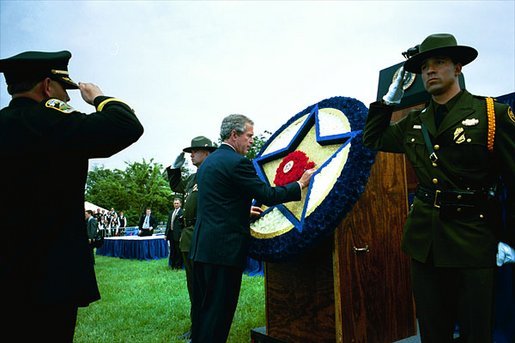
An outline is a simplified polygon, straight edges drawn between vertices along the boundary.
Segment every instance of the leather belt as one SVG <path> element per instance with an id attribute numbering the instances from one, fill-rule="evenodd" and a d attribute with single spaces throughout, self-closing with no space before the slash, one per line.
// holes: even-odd
<path id="1" fill-rule="evenodd" d="M 450 205 L 477 206 L 484 205 L 484 202 L 488 200 L 488 193 L 482 190 L 443 190 L 427 188 L 418 185 L 416 192 L 416 197 L 425 202 L 432 205 L 436 208 L 440 208 L 441 206 Z"/>

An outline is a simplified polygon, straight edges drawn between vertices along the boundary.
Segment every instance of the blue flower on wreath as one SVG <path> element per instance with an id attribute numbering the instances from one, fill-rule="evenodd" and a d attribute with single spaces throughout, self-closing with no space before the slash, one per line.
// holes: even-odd
<path id="1" fill-rule="evenodd" d="M 301 253 L 323 238 L 328 236 L 348 213 L 364 191 L 375 156 L 374 152 L 364 147 L 362 143 L 362 132 L 368 111 L 364 104 L 355 99 L 346 97 L 333 97 L 308 107 L 294 116 L 270 137 L 253 162 L 259 177 L 272 186 L 277 167 L 284 157 L 296 150 L 304 151 L 318 165 L 309 188 L 303 192 L 303 201 L 277 205 L 266 209 L 262 215 L 251 226 L 250 256 L 255 259 L 273 262 L 284 261 Z M 340 118 L 342 122 L 338 121 L 331 122 L 331 118 Z M 325 196 L 316 196 L 321 189 Z M 327 183 L 328 187 L 322 187 Z"/>

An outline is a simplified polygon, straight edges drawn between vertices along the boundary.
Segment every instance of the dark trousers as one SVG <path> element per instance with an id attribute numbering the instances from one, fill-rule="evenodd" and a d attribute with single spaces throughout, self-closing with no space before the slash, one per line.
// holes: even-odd
<path id="1" fill-rule="evenodd" d="M 192 309 L 193 297 L 193 261 L 189 258 L 188 257 L 189 252 L 185 251 L 181 252 L 183 259 L 185 270 L 186 278 L 188 293 L 190 301 L 190 318 L 192 321 L 193 317 Z"/>
<path id="2" fill-rule="evenodd" d="M 455 325 L 459 325 L 460 342 L 470 343 L 474 342 L 481 343 L 492 342 L 493 302 L 494 268 L 448 268 L 436 267 L 429 263 L 421 263 L 412 259 L 412 284 L 421 338 L 421 342 L 442 343 L 452 342 Z"/>
<path id="3" fill-rule="evenodd" d="M 179 241 L 175 241 L 174 239 L 170 240 L 170 250 L 169 265 L 173 268 L 178 269 L 182 269 L 183 265 L 183 259 L 179 246 Z"/>
<path id="4" fill-rule="evenodd" d="M 194 262 L 193 267 L 194 282 L 193 283 L 193 303 L 192 343 L 225 343 L 227 339 L 237 305 L 241 284 L 243 269 L 241 268 Z"/>
<path id="5" fill-rule="evenodd" d="M 74 305 L 38 305 L 15 303 L 9 301 L 6 305 L 2 305 L 2 310 L 4 317 L 2 326 L 2 337 L 9 337 L 13 340 L 19 342 L 43 342 L 72 343 L 74 335 L 77 316 L 78 307 Z"/>

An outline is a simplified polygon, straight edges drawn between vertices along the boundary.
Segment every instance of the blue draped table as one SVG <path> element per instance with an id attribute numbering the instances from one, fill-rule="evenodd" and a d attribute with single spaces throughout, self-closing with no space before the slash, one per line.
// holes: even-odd
<path id="1" fill-rule="evenodd" d="M 96 253 L 98 255 L 128 259 L 148 260 L 157 259 L 168 257 L 169 251 L 168 243 L 163 235 L 142 237 L 136 236 L 106 237 L 101 248 L 97 248 Z"/>

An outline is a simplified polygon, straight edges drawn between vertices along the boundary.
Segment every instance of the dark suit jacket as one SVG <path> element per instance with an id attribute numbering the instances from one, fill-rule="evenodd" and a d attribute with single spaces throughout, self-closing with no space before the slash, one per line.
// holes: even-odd
<path id="1" fill-rule="evenodd" d="M 196 262 L 200 262 L 245 268 L 250 237 L 249 220 L 251 203 L 253 199 L 269 206 L 280 203 L 301 199 L 301 192 L 299 184 L 295 182 L 281 187 L 272 187 L 263 182 L 257 175 L 251 161 L 236 152 L 229 145 L 223 144 L 215 151 L 204 160 L 197 173 L 198 197 L 197 219 L 190 253 L 190 257 Z"/>
<path id="2" fill-rule="evenodd" d="M 154 216 L 150 215 L 149 222 L 149 226 L 153 228 L 151 229 L 156 229 L 157 227 L 157 222 Z M 146 215 L 144 212 L 140 218 L 138 226 L 139 230 L 143 230 L 142 229 Z"/>
<path id="3" fill-rule="evenodd" d="M 95 239 L 98 228 L 98 223 L 95 217 L 91 216 L 87 221 L 87 231 L 88 239 Z"/>
<path id="4" fill-rule="evenodd" d="M 165 232 L 165 236 L 166 236 L 168 240 L 173 240 L 178 242 L 180 239 L 182 233 L 183 225 L 183 212 L 184 212 L 182 208 L 179 208 L 179 209 L 174 219 L 173 224 L 173 230 L 171 230 L 171 224 L 173 213 L 175 209 L 171 210 L 169 213 Z"/>

